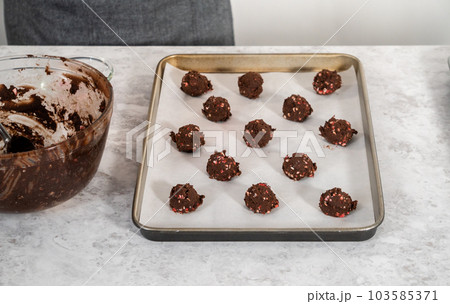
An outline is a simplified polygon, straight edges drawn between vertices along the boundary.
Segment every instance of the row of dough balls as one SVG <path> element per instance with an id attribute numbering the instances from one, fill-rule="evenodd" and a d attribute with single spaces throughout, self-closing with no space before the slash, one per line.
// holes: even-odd
<path id="1" fill-rule="evenodd" d="M 199 96 L 213 89 L 213 87 L 210 80 L 205 76 L 196 71 L 190 71 L 184 75 L 181 82 L 181 90 L 188 95 L 195 97 Z M 323 69 L 316 74 L 313 81 L 313 87 L 317 94 L 322 95 L 327 95 L 331 94 L 341 87 L 342 81 L 340 76 L 336 71 L 332 71 L 325 69 Z M 248 72 L 238 78 L 238 85 L 240 94 L 248 98 L 253 99 L 257 98 L 262 93 L 264 80 L 260 74 L 256 72 Z"/>
<path id="2" fill-rule="evenodd" d="M 280 206 L 279 200 L 274 192 L 268 184 L 264 183 L 257 183 L 248 188 L 244 197 L 244 202 L 248 209 L 255 213 L 264 214 L 271 213 L 272 210 Z M 171 188 L 169 199 L 169 205 L 173 212 L 184 214 L 189 213 L 194 211 L 204 203 L 205 196 L 199 194 L 191 184 L 187 183 L 185 184 L 178 184 Z M 356 208 L 358 201 L 353 201 L 350 195 L 340 189 L 335 187 L 321 194 L 319 201 L 319 207 L 324 214 L 335 217 L 344 217 Z"/>

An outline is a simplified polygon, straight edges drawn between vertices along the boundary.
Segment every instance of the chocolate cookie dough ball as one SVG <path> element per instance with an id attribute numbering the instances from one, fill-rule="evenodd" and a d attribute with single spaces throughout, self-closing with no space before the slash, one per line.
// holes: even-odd
<path id="1" fill-rule="evenodd" d="M 215 179 L 219 181 L 230 181 L 233 177 L 241 175 L 241 171 L 239 169 L 239 164 L 232 157 L 226 156 L 226 152 L 225 150 L 221 152 L 216 152 L 210 156 L 208 161 L 206 170 L 210 177 L 210 178 Z"/>
<path id="2" fill-rule="evenodd" d="M 246 192 L 244 200 L 247 207 L 251 210 L 256 213 L 261 213 L 263 214 L 270 213 L 272 209 L 279 207 L 279 202 L 274 193 L 269 186 L 265 183 L 259 183 L 251 186 Z"/>
<path id="3" fill-rule="evenodd" d="M 200 130 L 198 126 L 193 124 L 189 124 L 179 128 L 178 133 L 171 132 L 170 135 L 173 142 L 177 145 L 177 149 L 182 152 L 195 152 L 200 146 L 205 144 L 204 135 Z"/>
<path id="4" fill-rule="evenodd" d="M 283 117 L 289 120 L 297 122 L 303 122 L 313 111 L 311 106 L 306 99 L 298 95 L 292 95 L 285 99 L 283 106 Z"/>
<path id="5" fill-rule="evenodd" d="M 244 133 L 243 137 L 248 147 L 261 148 L 267 145 L 269 141 L 273 138 L 273 133 L 276 129 L 272 128 L 272 126 L 266 123 L 262 119 L 258 119 L 249 122 L 245 127 Z"/>
<path id="6" fill-rule="evenodd" d="M 318 72 L 314 78 L 313 85 L 314 90 L 318 93 L 317 94 L 323 95 L 327 95 L 331 94 L 341 87 L 342 82 L 341 79 L 340 75 L 335 71 L 331 71 L 326 69 L 321 70 L 323 71 Z"/>
<path id="7" fill-rule="evenodd" d="M 181 84 L 181 90 L 187 94 L 194 97 L 199 96 L 213 89 L 211 82 L 207 78 L 206 76 L 202 75 L 196 71 L 189 71 L 183 78 Z"/>
<path id="8" fill-rule="evenodd" d="M 359 201 L 352 201 L 351 196 L 344 192 L 339 188 L 334 188 L 327 191 L 321 195 L 320 200 L 319 206 L 323 213 L 330 216 L 337 217 L 343 217 L 349 214 L 351 211 L 356 209 L 357 203 Z"/>
<path id="9" fill-rule="evenodd" d="M 253 72 L 249 72 L 239 77 L 238 82 L 238 83 L 240 94 L 250 99 L 254 99 L 258 97 L 262 92 L 263 90 L 262 85 L 264 81 L 262 77 L 259 73 Z"/>
<path id="10" fill-rule="evenodd" d="M 173 211 L 177 213 L 186 213 L 194 211 L 203 203 L 204 195 L 199 195 L 192 185 L 188 184 L 178 184 L 171 189 L 170 196 L 170 206 Z"/>
<path id="11" fill-rule="evenodd" d="M 228 118 L 232 116 L 230 106 L 228 102 L 225 98 L 212 96 L 207 99 L 207 101 L 203 105 L 202 111 L 208 120 L 215 122 L 224 121 L 228 120 Z"/>
<path id="12" fill-rule="evenodd" d="M 316 163 L 313 163 L 311 159 L 306 154 L 298 153 L 294 153 L 291 157 L 285 156 L 282 168 L 285 174 L 291 179 L 295 181 L 300 180 L 305 177 L 314 177 L 314 173 L 317 169 Z"/>
<path id="13" fill-rule="evenodd" d="M 336 119 L 334 116 L 326 122 L 324 126 L 319 127 L 320 134 L 329 142 L 336 145 L 346 146 L 348 142 L 352 139 L 353 135 L 358 133 L 357 131 L 351 128 L 351 124 L 347 121 L 342 119 Z"/>

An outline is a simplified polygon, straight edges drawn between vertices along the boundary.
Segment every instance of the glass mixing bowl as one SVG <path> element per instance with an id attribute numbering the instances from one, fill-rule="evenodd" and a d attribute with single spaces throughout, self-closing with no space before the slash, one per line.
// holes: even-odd
<path id="1" fill-rule="evenodd" d="M 76 132 L 66 139 L 28 152 L 0 154 L 0 212 L 28 212 L 46 209 L 66 201 L 82 190 L 90 181 L 96 173 L 104 150 L 113 109 L 113 89 L 108 79 L 113 74 L 110 64 L 105 64 L 108 75 L 104 75 L 98 70 L 89 65 L 77 60 L 60 57 L 24 55 L 0 58 L 0 84 L 31 87 L 42 91 L 45 96 L 51 96 L 55 102 L 61 102 L 66 107 L 75 107 L 80 111 L 86 111 L 93 102 L 90 98 L 95 91 L 96 96 L 102 96 L 101 108 L 90 125 L 84 128 L 77 128 Z M 56 82 L 78 84 L 85 81 L 84 93 L 72 96 L 71 102 L 67 104 L 65 92 L 54 90 Z M 78 58 L 84 61 L 88 60 L 103 61 L 90 58 Z"/>

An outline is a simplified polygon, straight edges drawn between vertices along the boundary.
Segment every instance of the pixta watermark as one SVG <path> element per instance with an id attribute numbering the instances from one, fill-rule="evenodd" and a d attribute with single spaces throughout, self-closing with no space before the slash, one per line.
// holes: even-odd
<path id="1" fill-rule="evenodd" d="M 159 162 L 172 153 L 178 153 L 176 146 L 172 141 L 170 134 L 173 130 L 158 124 L 151 124 L 147 121 L 145 121 L 126 133 L 126 155 L 127 159 L 134 160 L 140 163 L 144 160 L 149 167 L 153 167 Z M 257 157 L 263 158 L 268 157 L 266 148 L 254 148 L 246 146 L 243 138 L 244 134 L 244 130 L 203 130 L 193 132 L 192 137 L 193 143 L 200 143 L 200 138 L 203 134 L 205 141 L 205 145 L 203 145 L 192 153 L 192 158 L 198 158 L 204 153 L 210 154 L 216 151 L 227 150 L 227 154 L 233 157 L 247 158 L 253 154 Z M 290 153 L 305 153 L 309 155 L 315 155 L 321 159 L 326 156 L 316 136 L 313 131 L 279 130 L 273 131 L 273 137 L 269 145 L 278 145 L 276 150 L 279 154 L 279 157 L 283 158 Z M 256 143 L 265 133 L 260 131 L 254 138 Z"/>

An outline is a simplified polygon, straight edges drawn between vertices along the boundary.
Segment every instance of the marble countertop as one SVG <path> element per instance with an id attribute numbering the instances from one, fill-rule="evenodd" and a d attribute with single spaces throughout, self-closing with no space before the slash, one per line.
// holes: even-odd
<path id="1" fill-rule="evenodd" d="M 330 243 L 312 242 L 210 242 L 184 243 L 152 242 L 135 233 L 137 229 L 131 221 L 131 208 L 139 163 L 126 158 L 125 144 L 126 133 L 146 119 L 153 79 L 153 70 L 161 57 L 176 53 L 228 53 L 317 52 L 319 47 L 54 47 L 1 46 L 0 56 L 15 54 L 48 54 L 64 56 L 85 55 L 101 56 L 111 61 L 116 70 L 112 82 L 115 92 L 115 109 L 106 150 L 97 174 L 85 190 L 69 201 L 52 209 L 37 213 L 23 214 L 0 214 L 0 285 L 256 285 L 351 285 L 355 284 L 386 285 L 446 285 L 450 284 L 449 232 L 450 164 L 450 75 L 447 59 L 450 54 L 450 46 L 357 46 L 325 47 L 320 52 L 342 52 L 357 56 L 362 62 L 365 69 L 384 194 L 386 214 L 384 221 L 373 238 L 363 242 Z"/>

